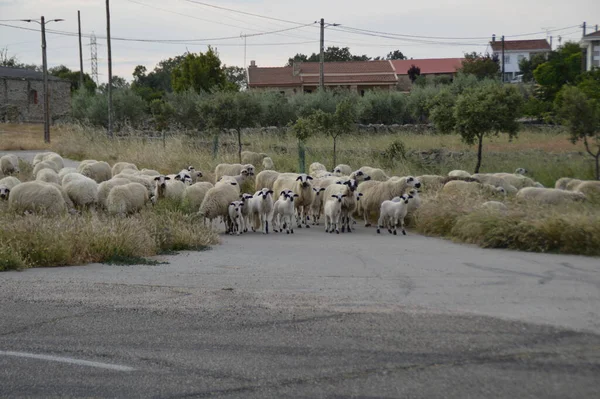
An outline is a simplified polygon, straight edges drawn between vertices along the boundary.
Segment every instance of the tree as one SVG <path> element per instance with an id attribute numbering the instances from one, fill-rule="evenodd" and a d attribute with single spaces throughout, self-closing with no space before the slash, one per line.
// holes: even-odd
<path id="1" fill-rule="evenodd" d="M 438 131 L 445 134 L 452 132 L 456 123 L 454 116 L 454 108 L 456 100 L 456 97 L 448 87 L 440 91 L 435 97 L 428 102 L 429 116 Z"/>
<path id="2" fill-rule="evenodd" d="M 413 64 L 408 70 L 407 72 L 410 80 L 413 84 L 420 75 L 421 73 L 421 69 Z"/>
<path id="3" fill-rule="evenodd" d="M 304 54 L 298 53 L 293 57 L 289 58 L 287 64 L 284 66 L 293 66 L 294 62 L 304 62 L 308 61 L 308 56 Z M 315 55 L 314 52 L 313 55 Z"/>
<path id="4" fill-rule="evenodd" d="M 366 55 L 353 55 L 350 51 L 349 47 L 343 47 L 329 46 L 324 51 L 324 62 L 333 62 L 356 61 L 367 61 L 372 59 Z M 317 53 L 312 53 L 310 57 L 304 54 L 298 53 L 293 58 L 289 58 L 286 66 L 292 66 L 294 62 L 320 62 L 320 55 Z"/>
<path id="5" fill-rule="evenodd" d="M 594 69 L 586 72 L 579 76 L 578 81 L 577 87 L 582 91 L 590 98 L 595 100 L 600 101 L 600 71 L 599 67 Z"/>
<path id="6" fill-rule="evenodd" d="M 199 107 L 201 112 L 207 120 L 208 126 L 219 130 L 228 129 L 232 129 L 236 130 L 238 138 L 238 151 L 239 161 L 241 164 L 241 154 L 242 150 L 241 131 L 244 128 L 254 127 L 260 117 L 260 106 L 250 93 L 244 92 L 220 92 L 215 94 L 211 100 L 202 102 Z"/>
<path id="7" fill-rule="evenodd" d="M 112 78 L 112 88 L 118 90 L 127 89 L 131 88 L 129 84 L 124 78 L 117 75 L 113 75 Z M 99 89 L 102 93 L 106 93 L 108 90 L 108 83 L 104 83 L 100 85 Z"/>
<path id="8" fill-rule="evenodd" d="M 542 95 L 546 100 L 553 101 L 562 87 L 567 84 L 575 84 L 578 78 L 581 74 L 581 66 L 582 56 L 581 49 L 577 43 L 567 42 L 556 51 L 550 53 L 548 57 L 548 61 L 540 65 L 534 70 L 533 74 L 536 81 L 541 87 Z"/>
<path id="9" fill-rule="evenodd" d="M 172 70 L 183 62 L 185 55 L 181 55 L 160 61 L 153 71 L 148 72 L 146 67 L 142 65 L 136 66 L 133 73 L 133 81 L 131 87 L 134 91 L 148 102 L 156 99 L 160 99 L 167 93 L 173 92 L 171 80 Z"/>
<path id="10" fill-rule="evenodd" d="M 221 67 L 221 62 L 219 58 L 218 53 L 209 46 L 207 53 L 197 53 L 199 54 L 188 53 L 182 62 L 172 70 L 172 85 L 175 92 L 181 92 L 191 88 L 198 92 L 212 92 L 218 90 L 225 89 L 227 81 L 225 73 Z"/>
<path id="11" fill-rule="evenodd" d="M 12 68 L 21 68 L 34 70 L 40 72 L 42 71 L 42 66 L 33 64 L 27 64 L 21 63 L 15 55 L 11 56 L 8 55 L 8 50 L 8 48 L 0 49 L 0 66 Z"/>
<path id="12" fill-rule="evenodd" d="M 385 58 L 387 60 L 405 60 L 408 58 L 399 50 L 394 50 L 393 52 L 389 52 Z"/>
<path id="13" fill-rule="evenodd" d="M 226 77 L 227 82 L 231 84 L 232 89 L 235 89 L 235 91 L 245 90 L 247 87 L 247 77 L 245 68 L 234 66 L 222 66 Z"/>
<path id="14" fill-rule="evenodd" d="M 519 62 L 519 69 L 523 77 L 523 82 L 530 82 L 534 80 L 533 71 L 540 65 L 547 61 L 547 57 L 545 53 L 539 53 L 534 55 L 530 58 L 532 59 L 524 58 Z"/>
<path id="15" fill-rule="evenodd" d="M 515 86 L 495 84 L 497 85 L 483 85 L 466 91 L 457 98 L 453 116 L 456 122 L 454 129 L 460 134 L 463 141 L 469 145 L 478 144 L 477 162 L 474 173 L 479 173 L 482 157 L 482 150 L 483 140 L 486 135 L 498 136 L 501 132 L 507 133 L 511 138 L 516 136 L 519 126 L 516 121 L 524 99 Z"/>
<path id="16" fill-rule="evenodd" d="M 489 54 L 479 54 L 475 52 L 465 54 L 465 58 L 462 63 L 462 67 L 458 70 L 465 74 L 470 74 L 474 75 L 479 79 L 492 78 L 496 78 L 500 70 L 499 59 L 497 55 L 490 56 Z"/>
<path id="17" fill-rule="evenodd" d="M 310 118 L 298 118 L 295 123 L 291 127 L 291 129 L 298 141 L 298 147 L 299 173 L 306 173 L 305 151 L 305 147 L 306 141 L 314 132 L 313 128 L 315 123 L 311 123 Z"/>
<path id="18" fill-rule="evenodd" d="M 47 71 L 51 74 L 50 75 L 63 79 L 71 81 L 71 93 L 78 91 L 80 87 L 80 75 L 79 71 L 72 71 L 64 65 L 61 65 L 56 67 L 51 68 Z M 94 93 L 96 89 L 96 84 L 88 73 L 84 73 L 84 87 L 87 92 Z"/>
<path id="19" fill-rule="evenodd" d="M 582 139 L 587 153 L 593 157 L 595 161 L 595 175 L 597 180 L 600 180 L 600 101 L 588 97 L 581 89 L 571 86 L 564 86 L 559 93 L 556 100 L 557 113 L 560 119 L 568 126 L 571 137 L 570 140 L 574 144 Z"/>

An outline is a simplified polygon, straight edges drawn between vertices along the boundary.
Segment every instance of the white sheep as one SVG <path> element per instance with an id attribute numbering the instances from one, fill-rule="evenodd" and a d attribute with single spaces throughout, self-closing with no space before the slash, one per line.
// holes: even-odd
<path id="1" fill-rule="evenodd" d="M 439 191 L 448 180 L 449 178 L 448 176 L 434 175 L 422 175 L 416 177 L 421 183 L 424 191 L 428 193 L 433 193 Z"/>
<path id="2" fill-rule="evenodd" d="M 492 175 L 503 179 L 507 184 L 514 186 L 517 190 L 525 187 L 535 187 L 537 182 L 527 177 L 522 174 L 496 173 Z"/>
<path id="3" fill-rule="evenodd" d="M 36 178 L 38 173 L 42 170 L 45 169 L 50 169 L 58 173 L 60 169 L 57 166 L 54 162 L 47 160 L 46 161 L 42 161 L 36 164 L 34 168 L 32 173 L 34 178 Z"/>
<path id="4" fill-rule="evenodd" d="M 61 169 L 58 173 L 59 180 L 59 184 L 61 184 L 62 186 L 64 176 L 65 176 L 70 173 L 78 173 L 76 168 L 70 167 L 69 167 Z"/>
<path id="5" fill-rule="evenodd" d="M 339 225 L 341 216 L 342 208 L 342 200 L 347 196 L 344 194 L 335 194 L 326 199 L 324 206 L 325 224 L 325 232 L 333 233 L 334 231 L 339 235 Z"/>
<path id="6" fill-rule="evenodd" d="M 138 212 L 148 203 L 149 197 L 147 189 L 141 183 L 127 183 L 127 184 L 115 186 L 111 189 L 106 200 L 106 207 L 110 215 L 119 215 L 123 216 Z"/>
<path id="7" fill-rule="evenodd" d="M 214 219 L 221 217 L 226 221 L 228 217 L 228 207 L 230 203 L 239 199 L 240 194 L 239 187 L 236 182 L 224 181 L 216 183 L 214 187 L 208 190 L 202 202 L 198 214 L 207 219 L 209 219 L 211 226 Z"/>
<path id="8" fill-rule="evenodd" d="M 11 176 L 0 179 L 0 200 L 8 200 L 10 193 L 11 190 L 17 185 L 21 183 L 19 179 L 18 179 L 14 177 Z"/>
<path id="9" fill-rule="evenodd" d="M 488 184 L 492 185 L 496 187 L 502 187 L 505 191 L 507 195 L 513 195 L 517 193 L 518 189 L 514 186 L 508 183 L 505 179 L 501 177 L 488 174 L 473 174 L 471 177 L 479 182 L 483 184 Z"/>
<path id="10" fill-rule="evenodd" d="M 408 211 L 408 205 L 412 197 L 408 194 L 404 194 L 395 200 L 387 200 L 383 202 L 380 207 L 380 213 L 377 230 L 377 234 L 380 234 L 380 228 L 387 228 L 389 232 L 394 235 L 397 235 L 397 226 L 400 225 L 402 234 L 406 235 L 404 224 L 404 221 Z"/>
<path id="11" fill-rule="evenodd" d="M 351 174 L 353 172 L 351 167 L 349 165 L 343 164 L 338 164 L 333 170 L 333 175 L 336 176 L 347 176 Z"/>
<path id="12" fill-rule="evenodd" d="M 288 189 L 299 195 L 295 200 L 295 208 L 297 216 L 297 227 L 301 228 L 303 224 L 308 228 L 310 227 L 308 223 L 310 207 L 313 200 L 313 192 L 311 182 L 314 179 L 309 175 L 303 174 L 288 176 L 282 174 L 275 182 L 273 186 L 273 191 L 279 193 L 284 190 Z"/>
<path id="13" fill-rule="evenodd" d="M 229 226 L 228 228 L 230 236 L 231 235 L 235 234 L 239 236 L 243 228 L 242 213 L 243 201 L 234 201 L 229 204 L 228 209 L 228 224 Z"/>
<path id="14" fill-rule="evenodd" d="M 323 198 L 328 199 L 335 195 L 343 194 L 343 199 L 341 207 L 341 230 L 343 234 L 345 231 L 352 232 L 350 220 L 350 216 L 356 210 L 358 197 L 354 194 L 358 186 L 358 181 L 351 179 L 339 184 L 329 185 L 323 194 Z"/>
<path id="15" fill-rule="evenodd" d="M 327 172 L 327 170 L 326 166 L 321 163 L 317 162 L 314 162 L 309 165 L 309 174 L 311 175 L 315 175 L 318 173 L 316 172 L 322 171 Z"/>
<path id="16" fill-rule="evenodd" d="M 70 182 L 81 178 L 84 177 L 81 173 L 75 172 L 71 173 L 69 173 L 65 174 L 62 178 L 61 184 L 63 187 Z"/>
<path id="17" fill-rule="evenodd" d="M 213 183 L 207 182 L 199 182 L 185 188 L 185 192 L 183 198 L 184 203 L 188 209 L 194 212 L 198 212 L 206 194 L 210 189 L 214 187 Z"/>
<path id="18" fill-rule="evenodd" d="M 498 201 L 487 201 L 482 204 L 481 203 L 481 208 L 488 210 L 492 212 L 498 212 L 505 213 L 508 211 L 508 207 L 503 203 Z"/>
<path id="19" fill-rule="evenodd" d="M 384 182 L 372 180 L 360 183 L 357 189 L 358 192 L 364 194 L 358 203 L 357 212 L 358 215 L 362 214 L 366 227 L 370 226 L 369 220 L 372 215 L 378 217 L 381 205 L 384 201 L 393 199 L 395 197 L 403 195 L 408 188 L 420 188 L 421 184 L 419 180 L 412 176 L 394 177 Z"/>
<path id="20" fill-rule="evenodd" d="M 264 170 L 256 175 L 255 184 L 255 190 L 257 191 L 263 188 L 273 189 L 273 186 L 280 174 L 279 172 L 272 170 Z"/>
<path id="21" fill-rule="evenodd" d="M 255 193 L 248 203 L 250 219 L 253 219 L 253 231 L 259 228 L 263 230 L 263 234 L 268 234 L 269 230 L 269 222 L 272 218 L 273 212 L 273 191 L 266 188 L 264 188 Z"/>
<path id="22" fill-rule="evenodd" d="M 157 171 L 152 169 L 146 169 L 144 168 L 137 174 L 140 175 L 151 177 L 159 176 L 160 174 L 161 173 Z"/>
<path id="23" fill-rule="evenodd" d="M 600 202 L 600 181 L 584 181 L 577 185 L 574 191 L 582 193 L 586 196 L 587 199 L 596 202 Z"/>
<path id="24" fill-rule="evenodd" d="M 258 165 L 262 163 L 263 159 L 267 158 L 268 156 L 267 154 L 263 153 L 258 153 L 250 151 L 242 151 L 241 154 L 241 160 L 242 164 L 247 164 Z"/>
<path id="25" fill-rule="evenodd" d="M 254 176 L 255 172 L 255 167 L 251 164 L 227 164 L 223 163 L 218 165 L 215 169 L 215 182 L 218 182 L 222 176 L 232 176 L 239 175 L 242 169 L 246 169 L 251 176 Z"/>
<path id="26" fill-rule="evenodd" d="M 410 199 L 408 206 L 408 211 L 407 215 L 411 215 L 412 216 L 421 205 L 422 201 L 420 197 L 419 190 L 415 189 L 410 189 L 407 193 Z"/>
<path id="27" fill-rule="evenodd" d="M 273 230 L 276 231 L 283 232 L 284 227 L 286 230 L 286 234 L 294 233 L 293 227 L 294 207 L 294 198 L 298 196 L 289 190 L 288 192 L 283 192 L 273 206 L 273 216 L 272 220 L 273 226 Z"/>
<path id="28" fill-rule="evenodd" d="M 118 162 L 113 165 L 111 172 L 113 177 L 119 174 L 124 170 L 127 169 L 135 171 L 138 171 L 138 167 L 135 164 L 126 162 Z"/>
<path id="29" fill-rule="evenodd" d="M 181 203 L 183 199 L 186 187 L 186 186 L 182 181 L 178 180 L 173 180 L 168 176 L 161 175 L 154 178 L 155 181 L 157 182 L 154 194 L 154 200 L 158 201 L 162 199 L 169 199 Z"/>
<path id="30" fill-rule="evenodd" d="M 242 216 L 242 226 L 243 232 L 247 232 L 250 225 L 249 219 L 250 217 L 250 205 L 249 200 L 254 197 L 252 196 L 254 195 L 244 193 L 240 195 L 240 199 L 242 202 L 241 212 Z"/>
<path id="31" fill-rule="evenodd" d="M 39 162 L 46 161 L 50 161 L 54 163 L 58 169 L 57 171 L 63 168 L 64 168 L 64 161 L 62 157 L 58 154 L 54 152 L 45 152 L 43 153 L 39 153 L 35 155 L 32 164 L 35 167 Z"/>
<path id="32" fill-rule="evenodd" d="M 518 191 L 516 198 L 520 200 L 530 201 L 534 201 L 539 203 L 556 205 L 562 203 L 568 203 L 576 201 L 586 201 L 586 196 L 580 192 L 575 192 L 557 189 L 530 187 L 526 187 Z"/>
<path id="33" fill-rule="evenodd" d="M 154 195 L 156 185 L 153 177 L 141 174 L 136 174 L 132 175 L 126 174 L 121 173 L 113 177 L 116 178 L 123 178 L 128 180 L 131 182 L 135 182 L 144 185 L 148 191 L 150 197 L 153 197 Z"/>
<path id="34" fill-rule="evenodd" d="M 476 181 L 468 182 L 461 180 L 452 180 L 445 184 L 440 192 L 445 195 L 452 195 L 465 196 L 480 195 L 489 196 L 496 195 L 505 196 L 506 193 L 503 187 L 497 187 L 490 184 L 483 184 Z"/>
<path id="35" fill-rule="evenodd" d="M 363 166 L 358 170 L 369 176 L 371 180 L 380 181 L 386 181 L 390 178 L 389 177 L 382 169 L 370 167 L 368 166 Z"/>
<path id="36" fill-rule="evenodd" d="M 262 164 L 263 170 L 273 170 L 274 168 L 274 163 L 271 157 L 266 157 L 262 160 Z"/>
<path id="37" fill-rule="evenodd" d="M 453 170 L 448 173 L 449 178 L 450 177 L 468 178 L 472 176 L 471 175 L 469 172 L 462 170 Z"/>
<path id="38" fill-rule="evenodd" d="M 114 187 L 119 186 L 125 185 L 131 183 L 129 179 L 115 177 L 107 181 L 103 182 L 98 185 L 98 191 L 97 202 L 100 208 L 107 209 L 107 199 L 110 192 Z"/>
<path id="39" fill-rule="evenodd" d="M 54 183 L 59 184 L 59 179 L 58 175 L 54 170 L 50 169 L 43 169 L 38 172 L 38 173 L 35 180 L 50 183 Z"/>
<path id="40" fill-rule="evenodd" d="M 192 184 L 199 182 L 202 177 L 203 177 L 203 173 L 200 171 L 196 170 L 194 166 L 190 165 L 186 169 L 190 176 L 192 181 Z"/>
<path id="41" fill-rule="evenodd" d="M 252 177 L 246 169 L 242 169 L 239 175 L 233 176 L 223 176 L 218 180 L 222 180 L 227 178 L 232 179 L 236 181 L 240 187 L 242 187 L 244 183 L 252 178 Z"/>
<path id="42" fill-rule="evenodd" d="M 4 175 L 8 176 L 20 172 L 18 158 L 12 154 L 8 154 L 0 157 L 0 170 Z"/>
<path id="43" fill-rule="evenodd" d="M 67 182 L 63 187 L 66 193 L 73 203 L 76 208 L 89 208 L 95 206 L 98 201 L 98 183 L 94 180 L 85 176 L 82 176 Z"/>
<path id="44" fill-rule="evenodd" d="M 98 183 L 109 180 L 113 177 L 112 170 L 109 164 L 103 161 L 99 161 L 88 160 L 81 162 L 78 168 L 78 172 L 92 179 Z"/>
<path id="45" fill-rule="evenodd" d="M 577 184 L 581 182 L 581 180 L 571 178 L 567 177 L 563 177 L 558 179 L 555 184 L 555 188 L 558 189 L 567 190 L 567 186 L 570 182 L 575 181 L 577 182 Z"/>
<path id="46" fill-rule="evenodd" d="M 317 186 L 313 186 L 313 200 L 310 207 L 310 218 L 311 216 L 313 221 L 312 224 L 318 226 L 321 215 L 323 211 L 323 195 L 322 195 L 326 188 Z"/>
<path id="47" fill-rule="evenodd" d="M 8 201 L 10 210 L 21 213 L 26 212 L 41 213 L 49 215 L 57 215 L 66 211 L 67 207 L 60 190 L 55 186 L 48 183 L 36 181 L 32 181 L 16 185 L 11 191 Z"/>

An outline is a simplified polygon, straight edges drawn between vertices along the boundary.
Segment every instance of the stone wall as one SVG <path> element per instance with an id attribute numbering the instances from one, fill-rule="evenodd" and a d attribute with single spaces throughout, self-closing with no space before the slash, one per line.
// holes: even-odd
<path id="1" fill-rule="evenodd" d="M 6 78 L 0 77 L 0 120 L 13 120 L 16 114 L 18 115 L 16 122 L 43 122 L 43 81 L 39 80 L 29 80 Z M 70 112 L 71 102 L 70 82 L 55 80 L 49 80 L 49 98 L 51 121 L 66 115 Z"/>

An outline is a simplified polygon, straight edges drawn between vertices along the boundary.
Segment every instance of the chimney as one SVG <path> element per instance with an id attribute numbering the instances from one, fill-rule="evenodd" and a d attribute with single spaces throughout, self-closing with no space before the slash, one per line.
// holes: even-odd
<path id="1" fill-rule="evenodd" d="M 496 36 L 494 33 L 492 36 L 492 43 L 495 43 L 496 41 Z"/>
<path id="2" fill-rule="evenodd" d="M 249 67 L 254 68 L 256 68 L 256 62 L 255 60 L 251 60 L 250 65 Z"/>
<path id="3" fill-rule="evenodd" d="M 297 76 L 300 74 L 301 66 L 302 62 L 300 61 L 293 61 L 293 76 Z"/>

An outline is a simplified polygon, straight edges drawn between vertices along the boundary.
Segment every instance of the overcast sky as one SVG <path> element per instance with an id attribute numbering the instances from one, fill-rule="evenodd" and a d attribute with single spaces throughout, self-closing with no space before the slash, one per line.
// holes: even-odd
<path id="1" fill-rule="evenodd" d="M 553 30 L 555 47 L 560 34 L 564 40 L 579 40 L 582 30 L 579 26 L 586 20 L 589 34 L 600 21 L 600 0 L 509 0 L 501 1 L 479 0 L 437 0 L 408 2 L 381 0 L 307 0 L 297 1 L 275 0 L 204 0 L 202 5 L 190 0 L 111 0 L 111 13 L 113 73 L 131 80 L 134 67 L 141 64 L 152 70 L 159 60 L 184 53 L 187 49 L 192 52 L 205 51 L 208 43 L 216 47 L 224 64 L 242 66 L 244 62 L 244 40 L 238 36 L 295 28 L 322 18 L 328 22 L 342 25 L 325 29 L 325 46 L 349 47 L 353 54 L 366 54 L 373 57 L 398 49 L 410 58 L 460 57 L 467 51 L 485 52 L 488 39 L 492 34 L 509 36 Z M 107 77 L 106 15 L 105 0 L 0 0 L 0 23 L 38 30 L 39 24 L 10 21 L 10 20 L 39 18 L 43 14 L 47 19 L 62 18 L 66 21 L 47 24 L 47 29 L 77 33 L 77 10 L 81 10 L 82 30 L 84 36 L 93 32 L 98 36 L 98 68 L 101 82 Z M 281 66 L 296 53 L 318 52 L 319 29 L 317 24 L 296 29 L 247 38 L 246 64 L 255 59 L 259 66 Z M 41 64 L 40 33 L 0 25 L 0 47 L 23 62 Z M 74 70 L 79 70 L 77 37 L 47 33 L 49 67 L 63 64 Z M 353 28 L 392 34 L 416 37 L 381 37 L 344 31 Z M 84 70 L 90 72 L 90 53 L 89 38 L 83 38 Z M 114 40 L 117 38 L 152 40 L 186 40 L 186 43 L 164 43 Z M 546 33 L 512 38 L 525 39 L 546 38 Z M 237 10 L 241 13 L 210 7 L 205 4 Z M 242 13 L 250 13 L 275 19 L 263 18 Z M 207 41 L 189 41 L 197 39 L 212 39 Z M 461 39 L 443 40 L 436 37 Z"/>

